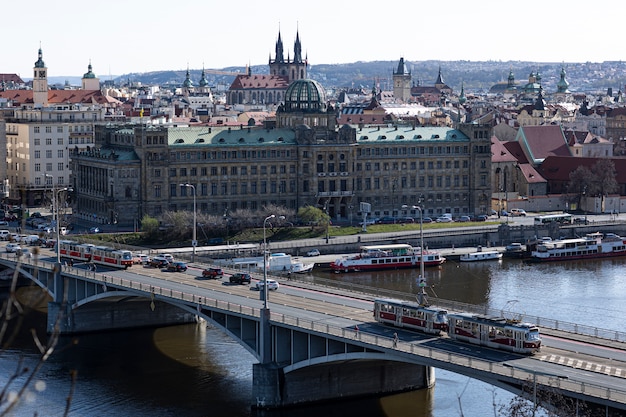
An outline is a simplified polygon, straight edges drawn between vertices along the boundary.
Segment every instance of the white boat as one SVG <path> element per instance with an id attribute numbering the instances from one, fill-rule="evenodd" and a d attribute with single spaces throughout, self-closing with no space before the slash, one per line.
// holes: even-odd
<path id="1" fill-rule="evenodd" d="M 502 258 L 503 254 L 498 251 L 495 250 L 491 251 L 481 251 L 464 254 L 460 256 L 460 261 L 465 262 L 485 261 L 492 260 L 498 260 Z"/>
<path id="2" fill-rule="evenodd" d="M 626 256 L 626 239 L 613 233 L 605 233 L 595 232 L 587 235 L 581 238 L 566 239 L 545 241 L 538 243 L 536 249 L 531 252 L 531 261 L 537 262 L 590 259 L 611 257 Z"/>
<path id="3" fill-rule="evenodd" d="M 290 271 L 294 273 L 305 273 L 310 272 L 313 270 L 315 263 L 308 263 L 306 264 L 302 262 L 293 262 L 291 265 L 291 269 Z"/>
<path id="4" fill-rule="evenodd" d="M 331 268 L 335 273 L 374 270 L 385 270 L 405 268 L 414 268 L 420 266 L 422 253 L 421 247 L 415 248 L 408 244 L 390 244 L 386 245 L 361 246 L 359 254 L 352 256 L 337 259 L 329 264 Z M 423 255 L 423 266 L 434 266 L 441 265 L 446 259 L 437 252 L 424 250 Z"/>

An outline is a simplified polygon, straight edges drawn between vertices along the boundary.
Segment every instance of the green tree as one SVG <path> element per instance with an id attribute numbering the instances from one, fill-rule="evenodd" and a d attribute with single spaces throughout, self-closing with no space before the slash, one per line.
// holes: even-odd
<path id="1" fill-rule="evenodd" d="M 302 207 L 298 210 L 298 217 L 301 221 L 311 225 L 311 230 L 313 230 L 315 226 L 319 226 L 328 227 L 330 220 L 330 216 L 320 209 L 309 205 Z"/>
<path id="2" fill-rule="evenodd" d="M 158 233 L 159 227 L 159 221 L 155 218 L 145 214 L 141 221 L 141 229 L 144 233 L 150 237 L 156 237 Z"/>

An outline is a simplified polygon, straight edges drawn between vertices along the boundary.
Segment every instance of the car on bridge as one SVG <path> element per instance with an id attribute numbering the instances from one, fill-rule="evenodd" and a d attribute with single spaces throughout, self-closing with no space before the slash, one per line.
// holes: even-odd
<path id="1" fill-rule="evenodd" d="M 167 267 L 167 271 L 176 272 L 184 272 L 187 270 L 187 266 L 184 262 L 176 261 L 178 262 L 173 262 L 168 264 Z"/>
<path id="2" fill-rule="evenodd" d="M 169 264 L 170 262 L 165 258 L 161 256 L 156 256 L 152 258 L 148 264 L 149 266 L 157 268 L 166 268 Z"/>
<path id="3" fill-rule="evenodd" d="M 243 284 L 245 283 L 250 284 L 251 282 L 251 278 L 250 274 L 246 273 L 235 273 L 229 277 L 229 281 L 230 283 L 239 284 Z"/>
<path id="4" fill-rule="evenodd" d="M 311 257 L 316 256 L 320 256 L 320 251 L 317 249 L 310 249 L 306 254 L 306 256 Z"/>
<path id="5" fill-rule="evenodd" d="M 267 279 L 267 286 L 268 290 L 276 291 L 279 287 L 279 283 L 275 280 L 271 279 Z M 256 289 L 263 292 L 265 284 L 264 280 L 261 280 L 256 283 Z"/>
<path id="6" fill-rule="evenodd" d="M 202 271 L 202 277 L 204 278 L 215 279 L 222 278 L 223 276 L 223 270 L 220 268 L 207 268 Z"/>
<path id="7" fill-rule="evenodd" d="M 8 243 L 5 248 L 6 252 L 9 253 L 15 253 L 19 250 L 21 250 L 21 246 L 19 244 L 15 243 Z"/>

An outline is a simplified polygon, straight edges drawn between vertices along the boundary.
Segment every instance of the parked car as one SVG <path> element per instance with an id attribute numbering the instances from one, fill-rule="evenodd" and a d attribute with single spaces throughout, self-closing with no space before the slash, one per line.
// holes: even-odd
<path id="1" fill-rule="evenodd" d="M 273 291 L 278 290 L 279 286 L 278 282 L 272 279 L 267 279 L 267 289 Z M 256 283 L 256 289 L 260 291 L 264 290 L 265 281 L 261 280 Z"/>
<path id="2" fill-rule="evenodd" d="M 9 240 L 11 235 L 10 231 L 5 229 L 1 230 L 0 231 L 0 240 Z"/>
<path id="3" fill-rule="evenodd" d="M 453 222 L 453 220 L 449 217 L 441 216 L 443 217 L 438 217 L 436 220 L 437 223 L 446 223 Z"/>
<path id="4" fill-rule="evenodd" d="M 8 243 L 5 248 L 6 252 L 9 253 L 15 253 L 19 250 L 21 250 L 21 246 L 19 244 L 15 243 Z"/>
<path id="5" fill-rule="evenodd" d="M 489 218 L 488 217 L 487 215 L 479 215 L 478 217 L 477 215 L 476 221 L 485 221 Z"/>
<path id="6" fill-rule="evenodd" d="M 148 255 L 144 254 L 138 254 L 139 259 L 140 257 L 141 263 L 141 264 L 146 265 L 151 261 L 151 259 Z"/>
<path id="7" fill-rule="evenodd" d="M 202 277 L 206 278 L 215 279 L 222 278 L 223 276 L 223 270 L 220 268 L 207 268 L 202 271 Z"/>
<path id="8" fill-rule="evenodd" d="M 100 233 L 100 229 L 97 227 L 92 227 L 89 229 L 89 233 L 94 234 Z"/>
<path id="9" fill-rule="evenodd" d="M 162 254 L 161 256 L 165 258 L 169 263 L 174 262 L 174 260 L 173 255 L 169 254 Z"/>
<path id="10" fill-rule="evenodd" d="M 26 247 L 22 247 L 15 252 L 17 257 L 31 258 L 33 257 L 33 253 L 27 248 Z"/>
<path id="11" fill-rule="evenodd" d="M 167 266 L 167 270 L 169 271 L 176 272 L 183 272 L 187 270 L 187 266 L 184 262 L 176 261 L 178 262 L 173 262 L 168 264 Z"/>
<path id="12" fill-rule="evenodd" d="M 432 223 L 433 221 L 433 219 L 429 217 L 423 217 L 422 219 L 422 223 Z"/>
<path id="13" fill-rule="evenodd" d="M 471 216 L 462 216 L 460 217 L 459 217 L 458 221 L 461 222 L 469 222 L 473 220 L 469 217 Z"/>
<path id="14" fill-rule="evenodd" d="M 231 275 L 228 282 L 238 284 L 251 283 L 251 278 L 250 274 L 246 273 L 236 273 L 232 275 Z"/>
<path id="15" fill-rule="evenodd" d="M 388 216 L 386 216 L 381 218 L 375 223 L 380 224 L 392 224 L 396 223 L 396 219 L 394 217 Z"/>
<path id="16" fill-rule="evenodd" d="M 526 213 L 524 209 L 514 208 L 510 210 L 510 215 L 513 216 L 526 216 Z"/>
<path id="17" fill-rule="evenodd" d="M 8 226 L 9 224 L 9 222 L 5 220 L 0 220 L 0 226 Z"/>
<path id="18" fill-rule="evenodd" d="M 576 224 L 589 224 L 588 220 L 584 217 L 576 217 L 573 219 L 573 223 Z"/>
<path id="19" fill-rule="evenodd" d="M 165 258 L 161 256 L 156 256 L 151 259 L 151 260 L 149 264 L 151 267 L 161 268 L 165 268 L 169 265 L 169 261 Z"/>
<path id="20" fill-rule="evenodd" d="M 315 256 L 320 256 L 320 251 L 317 249 L 311 249 L 305 254 L 310 257 Z"/>

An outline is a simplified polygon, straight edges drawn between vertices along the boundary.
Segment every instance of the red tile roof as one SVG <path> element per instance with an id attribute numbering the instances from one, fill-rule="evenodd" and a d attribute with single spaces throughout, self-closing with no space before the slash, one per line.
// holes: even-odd
<path id="1" fill-rule="evenodd" d="M 529 162 L 521 147 L 521 143 L 514 141 L 507 141 L 509 142 L 504 142 L 504 146 L 510 153 L 512 155 L 517 159 L 520 164 Z"/>
<path id="2" fill-rule="evenodd" d="M 528 156 L 532 158 L 531 162 L 538 163 L 550 156 L 571 156 L 571 152 L 568 146 L 560 126 L 556 125 L 547 125 L 543 126 L 525 126 L 521 128 L 518 133 L 517 140 L 522 143 L 522 149 L 528 152 Z"/>
<path id="3" fill-rule="evenodd" d="M 492 137 L 491 141 L 492 163 L 511 162 L 515 162 L 519 160 L 516 157 L 510 153 L 508 149 L 505 146 L 505 142 L 501 141 L 495 137 Z"/>
<path id="4" fill-rule="evenodd" d="M 254 75 L 237 75 L 230 87 L 230 90 L 255 89 L 287 89 L 289 82 L 287 77 L 263 74 L 258 74 Z"/>
<path id="5" fill-rule="evenodd" d="M 71 103 L 72 104 L 80 103 L 85 104 L 103 104 L 118 103 L 118 101 L 114 98 L 103 95 L 100 90 L 50 90 L 48 93 L 48 100 L 49 104 Z M 33 90 L 8 90 L 6 91 L 0 91 L 0 97 L 8 99 L 20 104 L 33 102 Z"/>
<path id="6" fill-rule="evenodd" d="M 544 177 L 549 181 L 569 181 L 569 177 L 570 173 L 580 166 L 585 166 L 590 169 L 600 158 L 550 156 L 545 159 L 539 170 Z M 626 184 L 626 159 L 620 158 L 608 158 L 614 163 L 616 171 L 616 181 L 621 184 Z"/>

